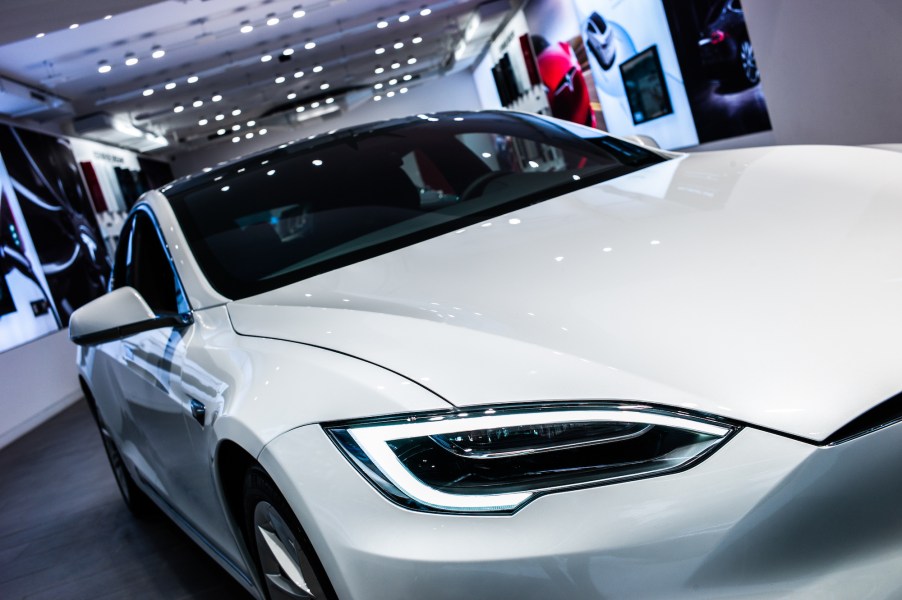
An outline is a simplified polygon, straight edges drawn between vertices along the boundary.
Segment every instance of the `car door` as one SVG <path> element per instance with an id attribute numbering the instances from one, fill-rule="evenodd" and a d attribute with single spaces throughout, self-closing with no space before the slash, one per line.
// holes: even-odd
<path id="1" fill-rule="evenodd" d="M 235 547 L 217 492 L 212 467 L 212 449 L 215 442 L 203 404 L 186 393 L 182 378 L 186 363 L 187 350 L 195 336 L 195 327 L 184 291 L 154 216 L 148 209 L 141 208 L 133 214 L 128 231 L 129 238 L 120 242 L 127 245 L 117 258 L 113 276 L 113 288 L 128 286 L 135 288 L 157 316 L 176 314 L 186 315 L 184 326 L 168 326 L 128 336 L 109 346 L 115 354 L 115 371 L 124 411 L 121 449 L 135 466 L 139 477 L 148 485 L 193 529 L 197 531 L 221 553 L 226 553 L 233 561 L 239 558 L 228 549 Z"/>

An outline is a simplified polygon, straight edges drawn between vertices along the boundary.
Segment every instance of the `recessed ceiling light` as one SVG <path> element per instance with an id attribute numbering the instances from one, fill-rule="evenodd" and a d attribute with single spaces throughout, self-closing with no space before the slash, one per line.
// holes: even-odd
<path id="1" fill-rule="evenodd" d="M 247 122 L 246 126 L 250 128 L 255 126 L 256 124 L 257 123 L 253 120 L 251 120 Z"/>
<path id="2" fill-rule="evenodd" d="M 399 90 L 399 92 L 402 94 L 404 94 L 408 92 L 408 88 L 404 87 Z"/>
<path id="3" fill-rule="evenodd" d="M 378 83 L 374 85 L 374 89 L 378 90 L 383 88 L 383 84 L 382 83 Z"/>
<path id="4" fill-rule="evenodd" d="M 294 49 L 292 48 L 285 48 L 282 53 L 285 56 L 290 56 L 294 53 Z"/>
<path id="5" fill-rule="evenodd" d="M 129 66 L 133 66 L 139 62 L 139 59 L 132 53 L 127 53 L 125 56 L 125 65 Z"/>
<path id="6" fill-rule="evenodd" d="M 379 95 L 375 95 L 373 99 L 375 101 L 381 101 L 382 99 L 383 98 Z"/>
<path id="7" fill-rule="evenodd" d="M 251 25 L 249 21 L 243 21 L 241 27 L 239 31 L 243 34 L 246 34 L 252 32 L 254 28 L 253 25 Z"/>
<path id="8" fill-rule="evenodd" d="M 395 62 L 391 64 L 391 68 L 393 69 L 397 69 L 400 68 L 401 64 L 399 62 Z"/>
<path id="9" fill-rule="evenodd" d="M 42 32 L 37 34 L 36 35 L 35 37 L 39 39 L 45 37 L 46 34 Z"/>
<path id="10" fill-rule="evenodd" d="M 297 96 L 297 94 L 293 92 L 292 92 L 287 95 L 287 99 L 290 100 L 294 100 Z"/>
<path id="11" fill-rule="evenodd" d="M 385 20 L 384 19 L 380 19 L 380 20 L 377 24 L 377 28 L 383 29 L 384 28 L 388 27 L 389 23 Z"/>
<path id="12" fill-rule="evenodd" d="M 107 15 L 102 19 L 106 20 L 110 20 L 112 17 L 112 15 Z"/>
<path id="13" fill-rule="evenodd" d="M 405 74 L 402 79 L 405 81 L 409 81 L 411 80 L 413 76 L 409 74 Z"/>
<path id="14" fill-rule="evenodd" d="M 419 14 L 422 16 L 429 16 L 432 12 L 432 10 L 426 7 L 423 7 Z"/>
<path id="15" fill-rule="evenodd" d="M 165 84 L 164 88 L 167 90 L 171 90 L 175 88 L 177 84 L 175 82 L 169 81 Z"/>
<path id="16" fill-rule="evenodd" d="M 259 130 L 258 134 L 262 136 L 267 134 L 267 129 L 263 128 Z"/>
<path id="17" fill-rule="evenodd" d="M 418 35 L 412 39 L 412 43 L 414 44 L 418 44 L 422 42 L 423 40 L 424 39 L 420 36 Z"/>
<path id="18" fill-rule="evenodd" d="M 251 139 L 254 137 L 254 133 L 252 132 L 247 132 L 245 136 L 247 139 Z"/>
<path id="19" fill-rule="evenodd" d="M 403 13 L 399 16 L 398 20 L 402 23 L 407 22 L 410 18 L 410 16 L 406 14 Z"/>
<path id="20" fill-rule="evenodd" d="M 279 76 L 274 80 L 276 84 L 281 84 L 285 82 L 286 80 L 287 79 L 283 76 Z"/>
<path id="21" fill-rule="evenodd" d="M 297 7 L 292 14 L 293 18 L 297 19 L 302 18 L 306 15 L 306 11 L 305 11 L 299 7 Z"/>
<path id="22" fill-rule="evenodd" d="M 385 95 L 389 98 L 393 97 L 395 94 L 395 92 L 394 91 L 390 91 Z"/>
<path id="23" fill-rule="evenodd" d="M 313 41 L 307 41 L 305 44 L 304 48 L 307 50 L 311 50 L 315 48 L 317 44 Z"/>
<path id="24" fill-rule="evenodd" d="M 151 88 L 147 88 L 149 89 L 145 89 L 142 93 L 144 97 L 151 96 L 154 92 L 155 91 Z"/>
<path id="25" fill-rule="evenodd" d="M 278 17 L 274 14 L 272 13 L 267 16 L 267 19 L 266 23 L 268 26 L 272 26 L 277 25 L 280 21 Z"/>
<path id="26" fill-rule="evenodd" d="M 236 136 L 232 138 L 232 142 L 235 143 L 237 143 L 241 141 L 241 140 L 240 136 Z"/>
<path id="27" fill-rule="evenodd" d="M 98 64 L 98 72 L 101 73 L 106 73 L 110 72 L 112 68 L 106 60 L 101 60 Z"/>
<path id="28" fill-rule="evenodd" d="M 417 61 L 418 60 L 414 57 L 410 57 L 407 61 L 408 64 L 411 65 L 415 64 Z"/>
<path id="29" fill-rule="evenodd" d="M 173 110 L 176 113 L 180 113 L 184 110 L 184 106 L 180 104 L 175 104 Z"/>
<path id="30" fill-rule="evenodd" d="M 325 90 L 329 89 L 330 85 L 329 83 L 323 83 L 320 85 L 320 89 L 324 91 Z"/>
<path id="31" fill-rule="evenodd" d="M 398 41 L 393 45 L 394 49 L 400 49 L 404 47 L 404 43 L 400 41 Z"/>
<path id="32" fill-rule="evenodd" d="M 272 60 L 272 56 L 268 54 L 266 54 L 261 57 L 261 62 L 268 62 Z"/>
<path id="33" fill-rule="evenodd" d="M 335 102 L 334 98 L 330 97 L 325 100 L 326 105 L 327 104 L 331 104 Z"/>
<path id="34" fill-rule="evenodd" d="M 375 50 L 375 54 L 377 55 L 380 55 L 384 53 L 385 52 L 385 48 L 381 47 L 377 47 Z"/>
<path id="35" fill-rule="evenodd" d="M 376 67 L 374 71 L 376 75 L 377 74 L 380 74 L 384 72 L 384 67 L 383 69 L 380 65 L 379 67 Z"/>
<path id="36" fill-rule="evenodd" d="M 198 126 L 205 126 L 209 123 L 208 119 L 204 118 L 205 119 L 200 119 L 198 122 Z"/>
<path id="37" fill-rule="evenodd" d="M 222 95 L 218 93 L 215 93 L 211 98 L 212 101 L 214 102 L 218 102 L 222 100 Z"/>
<path id="38" fill-rule="evenodd" d="M 191 84 L 196 83 L 199 79 L 199 77 L 195 75 L 192 75 L 187 78 L 187 83 Z"/>
<path id="39" fill-rule="evenodd" d="M 388 82 L 390 86 L 391 85 L 395 85 L 399 82 L 398 81 L 397 79 L 392 79 Z"/>
<path id="40" fill-rule="evenodd" d="M 242 111 L 238 108 L 234 108 L 231 114 L 234 116 L 236 116 L 240 115 Z"/>
<path id="41" fill-rule="evenodd" d="M 312 103 L 311 104 L 311 108 L 313 108 L 314 109 L 319 107 L 320 105 L 320 103 L 318 102 L 314 102 Z"/>
<path id="42" fill-rule="evenodd" d="M 299 106 L 295 109 L 297 113 L 300 113 L 305 111 L 305 107 L 303 106 Z"/>
<path id="43" fill-rule="evenodd" d="M 224 119 L 225 118 L 224 114 L 220 113 L 213 118 L 217 121 L 220 121 Z"/>
<path id="44" fill-rule="evenodd" d="M 166 53 L 164 49 L 163 49 L 159 46 L 155 46 L 152 48 L 152 52 L 151 54 L 152 58 L 157 59 L 162 58 Z"/>
<path id="45" fill-rule="evenodd" d="M 227 134 L 227 130 L 223 128 L 222 128 L 218 130 L 217 131 L 217 135 L 221 135 L 220 136 Z"/>
<path id="46" fill-rule="evenodd" d="M 231 129 L 234 131 L 238 131 L 241 129 L 241 125 L 239 124 L 234 124 Z"/>
<path id="47" fill-rule="evenodd" d="M 79 26 L 79 24 L 78 23 L 74 23 L 70 25 L 69 28 L 71 30 L 77 29 Z"/>
<path id="48" fill-rule="evenodd" d="M 320 65 L 315 65 L 312 70 L 314 73 L 318 73 L 322 72 L 324 68 Z"/>
<path id="49" fill-rule="evenodd" d="M 195 98 L 192 104 L 193 107 L 198 108 L 202 106 L 203 106 L 203 100 L 199 99 L 200 98 Z"/>

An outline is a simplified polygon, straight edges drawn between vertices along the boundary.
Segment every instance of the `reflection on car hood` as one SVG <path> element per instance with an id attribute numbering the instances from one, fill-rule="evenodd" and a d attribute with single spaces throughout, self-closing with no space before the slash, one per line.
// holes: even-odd
<path id="1" fill-rule="evenodd" d="M 902 390 L 902 197 L 902 154 L 857 148 L 787 147 L 700 154 L 678 159 L 268 293 L 229 305 L 236 332 L 285 339 L 326 347 L 378 363 L 424 385 L 458 406 L 510 402 L 583 399 L 628 399 L 680 406 L 717 414 L 820 441 L 854 417 Z"/>

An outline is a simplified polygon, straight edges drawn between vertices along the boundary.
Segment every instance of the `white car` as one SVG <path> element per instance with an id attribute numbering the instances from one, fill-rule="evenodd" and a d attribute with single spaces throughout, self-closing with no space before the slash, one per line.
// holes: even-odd
<path id="1" fill-rule="evenodd" d="M 424 599 L 549 598 L 897 597 L 902 589 L 902 400 L 902 155 L 883 150 L 833 147 L 780 147 L 680 155 L 641 146 L 580 126 L 527 114 L 488 112 L 423 115 L 345 130 L 251 156 L 144 195 L 123 229 L 109 293 L 78 310 L 70 321 L 81 377 L 124 498 L 136 513 L 154 502 L 258 598 Z"/>

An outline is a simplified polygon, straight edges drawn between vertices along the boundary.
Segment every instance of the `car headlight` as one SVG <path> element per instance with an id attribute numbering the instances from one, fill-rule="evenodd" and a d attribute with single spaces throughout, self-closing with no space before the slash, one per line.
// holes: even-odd
<path id="1" fill-rule="evenodd" d="M 374 485 L 394 501 L 411 508 L 437 512 L 474 513 L 512 513 L 540 494 L 577 487 L 612 483 L 633 479 L 661 475 L 690 467 L 711 453 L 739 428 L 714 419 L 640 405 L 591 405 L 481 409 L 474 411 L 422 415 L 325 426 L 326 430 L 342 451 Z"/>

